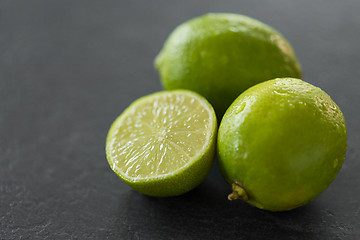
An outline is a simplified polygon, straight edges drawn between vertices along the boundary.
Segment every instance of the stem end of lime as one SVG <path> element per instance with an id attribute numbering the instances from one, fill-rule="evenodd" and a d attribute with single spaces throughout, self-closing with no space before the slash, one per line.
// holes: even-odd
<path id="1" fill-rule="evenodd" d="M 238 199 L 242 199 L 244 201 L 248 201 L 248 196 L 244 188 L 239 185 L 240 184 L 234 183 L 232 185 L 233 192 L 227 196 L 230 201 Z"/>

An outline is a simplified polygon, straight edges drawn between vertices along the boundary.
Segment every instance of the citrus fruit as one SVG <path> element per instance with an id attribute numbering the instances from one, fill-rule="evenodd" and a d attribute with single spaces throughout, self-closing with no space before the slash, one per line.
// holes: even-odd
<path id="1" fill-rule="evenodd" d="M 233 186 L 233 192 L 229 196 L 230 200 L 239 198 L 259 208 L 274 211 L 280 211 L 289 210 L 305 204 L 317 197 L 334 180 L 344 161 L 347 145 L 346 123 L 340 109 L 324 91 L 310 84 L 298 79 L 288 78 L 280 78 L 261 83 L 250 88 L 241 94 L 228 109 L 221 122 L 218 134 L 218 161 L 223 177 Z"/>
<path id="2" fill-rule="evenodd" d="M 214 110 L 205 98 L 193 92 L 185 90 L 175 90 L 156 93 L 140 98 L 130 105 L 113 123 L 108 134 L 106 144 L 106 155 L 111 168 L 123 181 L 136 190 L 144 194 L 154 196 L 173 196 L 182 194 L 194 188 L 203 181 L 211 169 L 214 157 L 217 127 L 217 122 Z"/>
<path id="3" fill-rule="evenodd" d="M 293 77 L 300 78 L 301 70 L 297 59 L 292 48 L 282 35 L 269 26 L 252 18 L 238 14 L 222 13 L 211 13 L 190 20 L 178 26 L 169 36 L 160 52 L 155 59 L 155 65 L 158 70 L 164 88 L 169 90 L 181 88 L 195 91 L 207 98 L 214 108 L 219 119 L 239 94 L 248 88 L 263 81 L 279 77 Z"/>

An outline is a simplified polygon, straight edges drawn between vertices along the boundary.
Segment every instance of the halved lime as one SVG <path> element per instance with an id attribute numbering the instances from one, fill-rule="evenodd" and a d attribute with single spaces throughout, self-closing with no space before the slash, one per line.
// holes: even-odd
<path id="1" fill-rule="evenodd" d="M 185 90 L 159 92 L 140 98 L 129 106 L 115 121 L 112 125 L 107 136 L 106 147 L 107 158 L 111 168 L 123 181 L 136 190 L 144 194 L 154 196 L 173 196 L 182 194 L 192 189 L 201 183 L 208 174 L 212 166 L 214 158 L 217 127 L 217 122 L 214 110 L 205 98 L 193 92 Z"/>

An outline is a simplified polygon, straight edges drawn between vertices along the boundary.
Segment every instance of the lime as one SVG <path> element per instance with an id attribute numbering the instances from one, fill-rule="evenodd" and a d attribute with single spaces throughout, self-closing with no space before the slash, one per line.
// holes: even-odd
<path id="1" fill-rule="evenodd" d="M 167 91 L 156 93 L 140 98 L 129 106 L 113 123 L 108 134 L 106 144 L 106 155 L 111 168 L 123 181 L 136 190 L 144 194 L 154 196 L 173 196 L 182 194 L 192 189 L 202 182 L 208 174 L 212 166 L 214 158 L 217 127 L 217 122 L 214 110 L 204 97 L 185 89 L 176 91 Z"/>
<path id="2" fill-rule="evenodd" d="M 189 89 L 197 92 L 207 98 L 214 108 L 219 119 L 239 94 L 248 88 L 258 83 L 278 77 L 293 77 L 300 78 L 301 70 L 293 49 L 280 33 L 267 25 L 252 18 L 238 14 L 220 13 L 210 13 L 190 20 L 177 27 L 170 35 L 155 60 L 155 64 L 165 89 Z"/>
<path id="3" fill-rule="evenodd" d="M 228 109 L 221 122 L 218 134 L 218 145 L 219 167 L 224 177 L 232 186 L 234 191 L 229 195 L 229 199 L 239 198 L 259 208 L 274 211 L 290 210 L 305 204 L 317 197 L 334 180 L 344 161 L 347 145 L 346 123 L 340 109 L 324 91 L 310 84 L 298 79 L 288 78 L 280 78 L 261 83 L 250 88 L 241 94 Z"/>

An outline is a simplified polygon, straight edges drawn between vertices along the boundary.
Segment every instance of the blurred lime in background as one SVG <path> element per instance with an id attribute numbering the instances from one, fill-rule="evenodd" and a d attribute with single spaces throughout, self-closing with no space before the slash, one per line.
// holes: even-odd
<path id="1" fill-rule="evenodd" d="M 301 77 L 301 68 L 292 48 L 282 35 L 268 25 L 249 17 L 243 15 L 226 13 L 211 13 L 192 19 L 178 26 L 170 35 L 155 60 L 155 65 L 159 72 L 164 89 L 189 89 L 201 94 L 212 104 L 219 119 L 234 100 L 246 89 L 258 83 L 278 77 Z"/>

